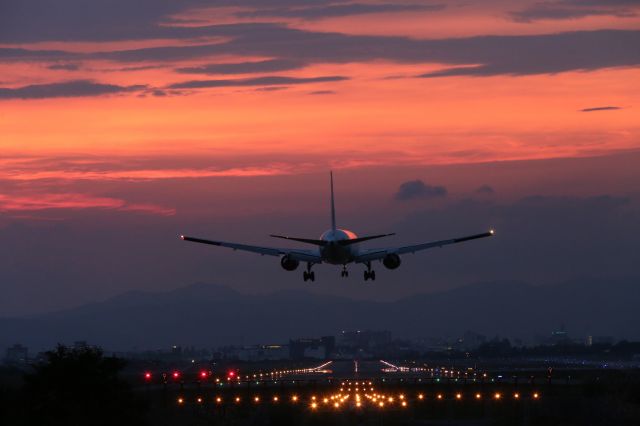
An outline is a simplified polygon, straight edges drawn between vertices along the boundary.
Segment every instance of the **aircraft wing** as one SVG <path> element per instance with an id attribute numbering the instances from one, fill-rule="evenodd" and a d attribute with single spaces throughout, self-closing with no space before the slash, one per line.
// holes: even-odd
<path id="1" fill-rule="evenodd" d="M 401 247 L 363 250 L 355 259 L 355 263 L 360 263 L 383 259 L 383 258 L 389 254 L 402 254 L 411 253 L 436 247 L 441 247 L 447 245 L 459 243 L 481 238 L 490 237 L 496 233 L 491 229 L 489 232 L 451 239 L 430 242 L 406 246 Z"/>
<path id="2" fill-rule="evenodd" d="M 181 235 L 180 238 L 185 241 L 211 245 L 229 248 L 233 250 L 238 250 L 256 253 L 262 255 L 276 256 L 287 255 L 291 258 L 296 260 L 317 263 L 321 263 L 321 258 L 318 252 L 312 250 L 290 249 L 286 249 L 267 247 L 249 245 L 229 242 L 203 239 Z"/>

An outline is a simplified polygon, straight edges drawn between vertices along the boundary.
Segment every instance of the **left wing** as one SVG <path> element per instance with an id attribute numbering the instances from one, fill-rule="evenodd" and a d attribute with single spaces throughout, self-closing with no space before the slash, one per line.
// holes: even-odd
<path id="1" fill-rule="evenodd" d="M 373 249 L 362 251 L 355 259 L 355 263 L 360 263 L 383 259 L 389 254 L 397 254 L 414 253 L 419 251 L 436 247 L 441 247 L 447 245 L 459 243 L 476 239 L 494 236 L 495 234 L 494 229 L 484 233 L 457 238 L 424 243 L 407 246 L 393 248 Z"/>
<path id="2" fill-rule="evenodd" d="M 321 259 L 318 253 L 312 250 L 286 249 L 257 246 L 221 241 L 203 239 L 181 235 L 180 238 L 185 241 L 205 244 L 223 247 L 265 255 L 276 256 L 287 255 L 292 259 L 308 262 L 321 263 Z"/>

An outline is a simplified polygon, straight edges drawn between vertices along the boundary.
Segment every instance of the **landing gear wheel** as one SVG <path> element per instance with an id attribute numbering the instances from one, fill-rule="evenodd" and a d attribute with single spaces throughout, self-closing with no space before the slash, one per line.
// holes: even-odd
<path id="1" fill-rule="evenodd" d="M 309 278 L 312 282 L 315 281 L 315 273 L 312 271 L 308 273 Z"/>
<path id="2" fill-rule="evenodd" d="M 343 270 L 341 272 L 341 276 L 344 277 L 348 277 L 349 274 L 347 268 L 346 270 L 346 266 L 343 266 Z"/>
<path id="3" fill-rule="evenodd" d="M 376 274 L 375 276 L 375 271 L 371 270 L 371 266 L 369 262 L 367 265 L 368 269 L 364 271 L 364 280 L 366 281 L 370 279 L 373 281 L 375 280 Z"/>
<path id="4" fill-rule="evenodd" d="M 303 271 L 303 279 L 305 282 L 309 280 L 310 277 L 308 272 L 307 271 Z"/>

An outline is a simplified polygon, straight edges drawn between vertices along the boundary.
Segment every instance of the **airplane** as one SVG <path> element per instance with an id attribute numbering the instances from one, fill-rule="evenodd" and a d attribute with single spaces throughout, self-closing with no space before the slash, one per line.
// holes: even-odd
<path id="1" fill-rule="evenodd" d="M 373 235 L 360 237 L 350 230 L 337 228 L 336 223 L 333 180 L 333 173 L 330 171 L 331 207 L 331 228 L 323 233 L 319 239 L 302 238 L 279 235 L 270 235 L 271 237 L 289 240 L 317 246 L 315 249 L 299 249 L 266 247 L 198 238 L 181 235 L 181 239 L 186 241 L 223 247 L 265 255 L 281 257 L 280 261 L 282 268 L 288 271 L 295 271 L 301 262 L 306 262 L 306 269 L 303 273 L 303 281 L 315 281 L 315 274 L 311 267 L 317 264 L 327 263 L 334 265 L 342 265 L 341 277 L 348 277 L 347 265 L 352 263 L 365 265 L 364 280 L 376 280 L 376 275 L 372 267 L 372 261 L 380 261 L 388 269 L 393 270 L 398 268 L 401 263 L 400 255 L 452 244 L 488 237 L 496 235 L 493 229 L 487 232 L 456 238 L 404 246 L 373 249 L 362 249 L 359 244 L 371 240 L 395 235 L 395 233 Z"/>

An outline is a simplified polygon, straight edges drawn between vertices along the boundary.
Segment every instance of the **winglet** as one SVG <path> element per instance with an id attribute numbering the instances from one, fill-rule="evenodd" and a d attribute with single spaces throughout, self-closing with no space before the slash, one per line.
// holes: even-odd
<path id="1" fill-rule="evenodd" d="M 336 229 L 335 209 L 334 198 L 333 176 L 332 171 L 331 170 L 330 172 L 330 176 L 331 196 L 331 218 L 332 230 L 335 231 Z"/>

